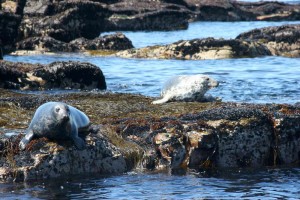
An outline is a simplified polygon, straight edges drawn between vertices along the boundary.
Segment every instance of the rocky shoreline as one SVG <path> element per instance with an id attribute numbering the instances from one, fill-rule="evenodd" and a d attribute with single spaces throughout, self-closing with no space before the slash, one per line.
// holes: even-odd
<path id="1" fill-rule="evenodd" d="M 190 170 L 211 170 L 232 167 L 255 167 L 289 165 L 299 164 L 300 144 L 300 109 L 299 104 L 294 105 L 274 104 L 258 105 L 242 103 L 218 102 L 176 102 L 159 105 L 151 104 L 152 98 L 139 95 L 90 92 L 84 92 L 59 95 L 32 95 L 16 93 L 8 90 L 1 89 L 0 108 L 1 139 L 0 180 L 28 181 L 72 175 L 89 174 L 117 174 L 126 172 L 137 168 L 145 170 L 169 170 L 175 173 L 184 173 Z M 25 151 L 19 151 L 18 144 L 36 108 L 47 101 L 62 101 L 85 112 L 91 120 L 92 124 L 88 132 L 81 135 L 85 140 L 88 147 L 84 150 L 77 150 L 71 141 L 52 141 L 45 138 L 32 140 Z M 12 132 L 16 132 L 13 136 L 7 136 Z"/>
<path id="2" fill-rule="evenodd" d="M 48 1 L 23 0 L 17 1 L 4 0 L 1 5 L 0 16 L 0 47 L 4 54 L 20 50 L 29 51 L 72 52 L 88 50 L 111 50 L 118 51 L 133 48 L 132 44 L 124 35 L 120 34 L 98 38 L 101 33 L 110 31 L 141 30 L 172 30 L 187 29 L 190 21 L 255 21 L 260 20 L 273 21 L 290 20 L 288 21 L 300 20 L 300 5 L 293 5 L 276 2 L 256 2 L 256 3 L 232 1 L 197 1 L 189 0 L 171 1 L 163 0 L 155 1 L 145 0 L 136 2 L 131 0 L 101 1 L 81 1 L 77 0 L 73 1 L 60 1 L 56 2 Z M 267 46 L 273 55 L 286 55 L 280 51 L 290 52 L 284 43 L 282 47 L 273 41 L 268 40 Z M 299 27 L 297 26 L 292 30 L 290 29 L 293 38 L 299 35 Z M 293 53 L 287 56 L 299 57 L 299 49 L 295 46 L 296 51 L 292 49 Z M 245 34 L 238 39 L 243 39 L 243 43 L 250 39 Z M 261 31 L 265 35 L 274 32 L 274 29 Z M 287 39 L 282 42 L 291 44 Z M 263 35 L 260 41 L 264 41 L 265 37 Z"/>

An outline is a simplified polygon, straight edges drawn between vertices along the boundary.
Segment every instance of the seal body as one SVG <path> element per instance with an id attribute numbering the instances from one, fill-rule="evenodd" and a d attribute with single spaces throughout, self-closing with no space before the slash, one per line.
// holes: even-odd
<path id="1" fill-rule="evenodd" d="M 25 137 L 21 141 L 19 145 L 20 149 L 24 150 L 32 138 L 37 137 L 46 137 L 50 139 L 73 139 L 75 146 L 79 149 L 85 149 L 85 142 L 78 135 L 78 131 L 89 127 L 90 121 L 88 117 L 84 113 L 77 109 L 71 106 L 61 102 L 49 102 L 42 105 L 37 109 L 27 130 Z"/>
<path id="2" fill-rule="evenodd" d="M 205 99 L 204 95 L 210 88 L 217 87 L 219 83 L 215 80 L 206 75 L 198 74 L 196 75 L 184 75 L 176 76 L 170 79 L 165 83 L 161 92 L 161 97 L 163 98 L 152 102 L 154 104 L 160 104 L 165 103 L 171 101 L 205 101 Z"/>

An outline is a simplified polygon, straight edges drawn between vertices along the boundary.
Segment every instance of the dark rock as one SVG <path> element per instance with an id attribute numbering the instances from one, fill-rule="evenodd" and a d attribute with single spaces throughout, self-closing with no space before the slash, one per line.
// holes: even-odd
<path id="1" fill-rule="evenodd" d="M 116 14 L 109 17 L 108 21 L 107 30 L 113 31 L 118 30 L 134 30 L 132 31 L 141 30 L 169 30 L 188 29 L 188 20 L 189 16 L 187 12 L 180 12 L 176 10 L 162 10 L 160 11 L 154 11 L 141 14 L 137 14 L 133 16 L 129 15 L 130 16 L 120 14 Z"/>
<path id="2" fill-rule="evenodd" d="M 180 41 L 173 43 L 169 45 L 153 46 L 136 49 L 132 49 L 119 52 L 115 55 L 122 57 L 131 58 L 146 58 L 169 59 L 189 59 L 193 60 L 208 59 L 237 58 L 244 57 L 253 57 L 271 55 L 268 49 L 264 46 L 256 42 L 251 42 L 239 40 L 227 40 L 221 39 L 208 38 L 204 39 L 199 39 Z"/>
<path id="3" fill-rule="evenodd" d="M 201 1 L 193 0 L 184 0 L 188 8 L 194 11 L 195 15 L 195 20 L 208 21 L 248 21 L 265 20 L 270 21 L 293 20 L 299 20 L 300 14 L 300 10 L 299 12 L 300 5 L 293 5 L 277 2 L 248 2 L 224 0 L 216 0 L 212 1 L 206 0 Z"/>
<path id="4" fill-rule="evenodd" d="M 248 32 L 243 33 L 236 37 L 239 39 L 251 41 L 256 41 L 263 44 L 269 49 L 273 56 L 274 55 L 293 57 L 300 57 L 300 26 L 299 24 L 296 24 L 292 25 L 286 25 L 274 27 L 268 27 L 259 29 L 255 29 Z"/>
<path id="5" fill-rule="evenodd" d="M 17 51 L 13 54 L 20 54 L 24 53 L 23 50 L 29 51 L 33 51 L 37 53 L 52 52 L 76 52 L 80 51 L 99 50 L 108 50 L 112 51 L 123 50 L 133 48 L 132 42 L 122 33 L 117 33 L 115 34 L 107 35 L 90 40 L 85 38 L 79 38 L 68 43 L 60 41 L 48 36 L 42 37 L 31 37 L 16 43 L 16 47 Z"/>
<path id="6" fill-rule="evenodd" d="M 2 41 L 2 49 L 4 54 L 13 50 L 14 48 L 14 43 L 16 42 L 18 35 L 18 27 L 21 21 L 21 16 L 11 13 L 5 12 L 1 12 L 0 10 L 0 41 Z"/>
<path id="7" fill-rule="evenodd" d="M 94 65 L 88 63 L 72 62 L 73 61 L 65 62 L 55 62 L 48 65 L 33 64 L 17 63 L 2 61 L 0 64 L 0 79 L 1 81 L 0 86 L 3 88 L 15 89 L 28 90 L 61 88 L 62 89 L 106 89 L 106 84 L 104 76 L 100 68 Z"/>
<path id="8" fill-rule="evenodd" d="M 74 47 L 69 49 L 73 49 L 76 47 L 79 47 L 79 49 L 84 50 L 109 50 L 116 51 L 129 49 L 133 48 L 132 42 L 123 34 L 121 33 L 117 33 L 115 34 L 107 35 L 100 37 L 98 37 L 92 40 L 88 40 L 84 38 L 80 38 L 72 41 L 69 44 L 69 46 Z"/>
<path id="9" fill-rule="evenodd" d="M 62 1 L 57 2 L 39 1 L 38 2 L 29 0 L 26 4 L 24 10 L 24 16 L 19 30 L 22 34 L 22 38 L 48 36 L 61 41 L 68 42 L 77 38 L 83 37 L 89 39 L 94 39 L 102 32 L 117 30 L 171 30 L 181 28 L 187 28 L 188 12 L 185 8 L 177 9 L 175 4 L 176 9 L 166 8 L 166 4 L 160 4 L 151 9 L 145 9 L 152 7 L 148 5 L 149 1 L 141 2 L 134 2 L 135 7 L 129 6 L 130 2 L 118 3 L 109 5 L 102 3 L 90 1 L 74 1 L 70 2 Z M 158 10 L 154 8 L 159 8 Z"/>

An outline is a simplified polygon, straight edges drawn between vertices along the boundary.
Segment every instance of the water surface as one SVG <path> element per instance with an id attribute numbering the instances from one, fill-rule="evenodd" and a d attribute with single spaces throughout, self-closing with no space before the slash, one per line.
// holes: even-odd
<path id="1" fill-rule="evenodd" d="M 39 182 L 24 184 L 10 184 L 0 185 L 0 196 L 5 199 L 102 199 L 204 199 L 298 199 L 300 196 L 300 168 L 285 168 L 273 169 L 265 168 L 256 170 L 244 169 L 239 169 L 218 171 L 210 175 L 199 173 L 190 173 L 186 175 L 171 175 L 167 173 L 129 173 L 117 176 L 105 177 L 67 178 L 62 180 Z"/>

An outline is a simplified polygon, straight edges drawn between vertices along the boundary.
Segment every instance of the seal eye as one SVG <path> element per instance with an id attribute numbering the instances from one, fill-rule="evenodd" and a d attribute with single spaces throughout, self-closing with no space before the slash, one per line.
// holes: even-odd
<path id="1" fill-rule="evenodd" d="M 59 112 L 60 110 L 60 108 L 58 106 L 56 109 L 56 112 Z"/>

